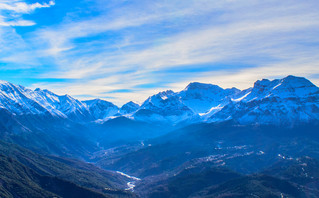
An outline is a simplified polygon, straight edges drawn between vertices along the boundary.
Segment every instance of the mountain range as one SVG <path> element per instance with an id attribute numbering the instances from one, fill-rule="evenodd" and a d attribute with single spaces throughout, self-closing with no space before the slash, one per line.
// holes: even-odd
<path id="1" fill-rule="evenodd" d="M 319 196 L 319 177 L 316 171 L 319 167 L 319 88 L 308 80 L 302 77 L 288 76 L 282 79 L 270 80 L 265 79 L 256 81 L 252 87 L 242 90 L 236 88 L 224 89 L 216 85 L 193 82 L 179 92 L 169 90 L 150 96 L 140 105 L 133 102 L 129 102 L 119 107 L 108 101 L 99 99 L 80 101 L 68 95 L 58 95 L 48 90 L 37 89 L 33 90 L 4 81 L 0 81 L 0 159 L 2 176 L 0 176 L 0 195 L 4 197 L 87 197 L 264 197 L 312 197 Z"/>
<path id="2" fill-rule="evenodd" d="M 282 79 L 270 80 L 263 79 L 254 83 L 253 87 L 244 90 L 240 90 L 236 88 L 224 89 L 216 85 L 206 84 L 195 82 L 191 83 L 183 90 L 179 92 L 174 92 L 170 90 L 164 91 L 149 97 L 140 105 L 133 102 L 129 102 L 119 107 L 110 102 L 100 99 L 81 101 L 67 95 L 58 95 L 48 90 L 37 89 L 33 90 L 4 81 L 0 81 L 0 136 L 3 140 L 13 142 L 31 149 L 36 149 L 40 152 L 47 152 L 65 156 L 76 156 L 87 159 L 91 157 L 91 152 L 121 144 L 144 140 L 156 137 L 185 126 L 198 123 L 216 123 L 230 121 L 239 125 L 262 125 L 291 126 L 313 122 L 319 120 L 319 88 L 305 78 L 292 76 L 288 76 Z"/>
<path id="3" fill-rule="evenodd" d="M 252 87 L 244 90 L 240 90 L 236 88 L 224 89 L 216 85 L 199 83 L 197 82 L 191 83 L 183 90 L 179 92 L 174 92 L 170 90 L 161 92 L 149 97 L 140 106 L 132 101 L 120 107 L 118 107 L 110 102 L 100 99 L 80 101 L 68 95 L 59 96 L 48 90 L 37 89 L 33 90 L 7 82 L 2 81 L 0 84 L 0 107 L 2 111 L 6 111 L 16 117 L 27 115 L 36 116 L 44 116 L 52 118 L 67 119 L 80 123 L 84 123 L 98 121 L 102 123 L 110 119 L 123 116 L 135 120 L 152 123 L 156 122 L 176 125 L 181 123 L 212 122 L 218 122 L 228 120 L 234 120 L 240 124 L 292 124 L 300 122 L 309 122 L 319 119 L 319 88 L 305 78 L 292 76 L 287 77 L 270 81 L 266 79 L 256 81 Z"/>

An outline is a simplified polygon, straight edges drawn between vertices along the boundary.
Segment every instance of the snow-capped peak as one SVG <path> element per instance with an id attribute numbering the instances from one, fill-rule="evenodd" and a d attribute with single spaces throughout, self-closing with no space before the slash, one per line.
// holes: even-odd
<path id="1" fill-rule="evenodd" d="M 291 75 L 281 79 L 276 79 L 271 81 L 266 79 L 256 81 L 250 93 L 243 98 L 244 101 L 259 100 L 263 99 L 267 97 L 289 98 L 296 97 L 306 97 L 308 96 L 319 92 L 319 88 L 317 87 L 308 80 L 304 78 L 292 76 Z"/>
<path id="2" fill-rule="evenodd" d="M 211 108 L 219 106 L 222 106 L 226 104 L 234 94 L 236 94 L 240 92 L 241 91 L 235 88 L 228 89 L 224 89 L 216 85 L 193 82 L 195 83 L 190 83 L 185 89 L 178 93 L 178 94 L 183 102 L 185 104 L 189 107 L 195 112 L 199 114 L 203 114 L 209 112 Z"/>
<path id="3" fill-rule="evenodd" d="M 171 96 L 172 96 L 176 93 L 171 90 L 167 90 L 167 91 L 160 92 L 155 96 L 159 96 L 164 100 Z"/>
<path id="4" fill-rule="evenodd" d="M 9 82 L 2 80 L 0 80 L 0 84 L 5 84 L 9 83 Z"/>
<path id="5" fill-rule="evenodd" d="M 217 85 L 202 83 L 197 82 L 193 82 L 189 84 L 184 90 L 184 91 L 193 90 L 211 90 L 215 89 L 219 90 L 223 89 L 221 88 Z"/>
<path id="6" fill-rule="evenodd" d="M 319 93 L 319 88 L 315 86 L 315 85 L 305 78 L 301 77 L 297 77 L 293 76 L 290 75 L 285 78 L 281 79 L 277 86 L 276 85 L 273 89 L 273 93 L 280 94 L 280 92 L 282 92 L 291 93 L 287 96 L 304 97 L 317 93 Z"/>
<path id="7" fill-rule="evenodd" d="M 272 81 L 265 79 L 254 82 L 254 87 L 243 91 L 238 96 L 238 98 L 233 99 L 231 103 L 209 118 L 212 121 L 221 121 L 230 118 L 237 120 L 240 124 L 253 124 L 257 123 L 262 124 L 288 124 L 292 125 L 299 122 L 310 122 L 314 120 L 319 120 L 319 88 L 306 79 L 301 77 L 289 76 L 282 79 L 276 79 Z"/>
<path id="8" fill-rule="evenodd" d="M 153 106 L 157 106 L 161 104 L 163 100 L 166 100 L 171 97 L 175 95 L 175 91 L 174 93 L 172 90 L 169 90 L 160 92 L 159 93 L 149 97 L 146 101 L 145 100 L 141 107 L 144 108 L 147 106 L 151 105 Z"/>
<path id="9" fill-rule="evenodd" d="M 92 99 L 94 100 L 90 100 L 82 101 L 86 106 L 89 110 L 94 119 L 102 119 L 102 120 L 115 115 L 118 113 L 119 109 L 117 106 L 110 102 L 100 99 Z"/>
<path id="10" fill-rule="evenodd" d="M 138 106 L 138 104 L 131 101 L 123 105 L 120 109 L 120 113 L 126 115 L 124 114 L 129 114 L 134 112 L 138 110 L 140 106 L 139 104 Z"/>
<path id="11" fill-rule="evenodd" d="M 24 88 L 23 86 L 18 86 L 8 82 L 4 81 L 2 82 L 5 82 L 0 84 L 0 105 L 3 109 L 4 108 L 17 115 L 28 114 L 44 114 L 49 113 L 47 109 L 36 102 L 35 103 L 34 98 L 29 96 L 29 93 L 33 91 L 32 90 Z"/>
<path id="12" fill-rule="evenodd" d="M 35 114 L 43 114 L 66 118 L 67 117 L 77 119 L 80 117 L 86 117 L 88 113 L 84 105 L 77 100 L 67 95 L 63 96 L 59 96 L 47 90 L 35 89 L 34 91 L 19 85 L 15 85 L 7 82 L 0 85 L 0 105 L 8 110 L 13 113 L 18 115 Z"/>

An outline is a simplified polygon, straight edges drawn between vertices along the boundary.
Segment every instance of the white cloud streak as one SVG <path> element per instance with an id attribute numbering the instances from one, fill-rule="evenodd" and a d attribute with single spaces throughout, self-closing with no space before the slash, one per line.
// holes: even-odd
<path id="1" fill-rule="evenodd" d="M 48 8 L 55 5 L 55 1 L 49 1 L 49 3 L 42 3 L 44 4 L 38 3 L 28 4 L 22 1 L 18 0 L 12 0 L 8 1 L 6 0 L 2 0 L 0 3 L 0 27 L 3 26 L 32 26 L 36 24 L 34 21 L 26 20 L 23 19 L 21 15 L 24 14 L 29 14 L 36 10 L 37 9 L 44 8 Z M 7 11 L 11 14 L 3 14 L 3 11 Z"/>
<path id="2" fill-rule="evenodd" d="M 34 48 L 27 43 L 25 40 L 16 30 L 15 27 L 32 26 L 36 25 L 35 21 L 27 20 L 23 19 L 23 15 L 30 14 L 37 9 L 43 8 L 47 8 L 55 5 L 55 1 L 50 1 L 47 3 L 38 3 L 28 4 L 23 1 L 19 0 L 0 0 L 0 62 L 6 64 L 2 64 L 0 68 L 2 70 L 8 70 L 6 69 L 17 70 L 23 68 L 25 69 L 34 67 L 35 65 L 39 65 L 38 57 L 35 55 Z M 12 62 L 15 66 L 10 65 Z"/>
<path id="3" fill-rule="evenodd" d="M 56 66 L 54 71 L 41 74 L 42 78 L 57 78 L 76 79 L 68 83 L 43 83 L 33 85 L 48 88 L 59 93 L 69 93 L 73 95 L 90 95 L 96 97 L 115 97 L 111 101 L 118 103 L 122 103 L 132 99 L 141 102 L 149 95 L 166 88 L 170 87 L 177 91 L 183 88 L 191 81 L 197 81 L 218 84 L 224 87 L 230 87 L 249 88 L 257 79 L 266 78 L 284 77 L 290 74 L 308 77 L 316 83 L 319 82 L 312 74 L 319 74 L 319 50 L 319 7 L 316 1 L 259 1 L 255 0 L 237 1 L 186 0 L 181 3 L 177 0 L 169 1 L 143 1 L 139 4 L 130 5 L 106 11 L 100 15 L 86 20 L 67 20 L 63 24 L 38 31 L 33 35 L 34 45 L 38 46 L 37 53 L 40 57 L 54 58 Z M 195 69 L 203 65 L 210 67 L 210 71 L 200 72 L 195 72 L 190 75 L 182 72 L 185 65 L 192 65 Z M 136 88 L 139 84 L 159 83 L 158 88 Z M 102 34 L 119 34 L 118 38 L 113 41 L 114 37 L 91 39 Z M 107 93 L 120 89 L 130 89 L 133 93 Z M 166 75 L 165 70 L 180 69 L 181 73 Z M 92 38 L 85 42 L 78 42 L 83 38 Z M 223 69 L 218 68 L 220 63 L 226 65 Z M 241 65 L 251 65 L 245 68 Z"/>
<path id="4" fill-rule="evenodd" d="M 0 21 L 0 26 L 8 26 L 6 27 L 11 26 L 31 26 L 35 25 L 35 22 L 28 20 L 18 20 L 16 21 L 10 21 L 4 22 L 6 21 Z"/>
<path id="5" fill-rule="evenodd" d="M 16 13 L 21 13 L 23 14 L 30 13 L 37 9 L 42 8 L 48 8 L 55 5 L 55 2 L 53 1 L 48 2 L 50 3 L 45 3 L 41 4 L 37 2 L 38 3 L 28 4 L 26 3 L 21 1 L 12 0 L 8 1 L 0 2 L 0 10 L 5 10 L 12 11 Z"/>

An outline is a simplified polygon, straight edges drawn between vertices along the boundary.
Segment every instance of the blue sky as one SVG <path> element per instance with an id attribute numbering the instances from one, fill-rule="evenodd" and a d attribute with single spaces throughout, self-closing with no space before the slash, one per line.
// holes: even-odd
<path id="1" fill-rule="evenodd" d="M 280 78 L 291 74 L 306 77 L 319 86 L 319 2 L 315 0 L 293 1 L 261 0 L 244 0 L 240 1 L 230 0 L 134 0 L 15 0 L 0 0 L 0 79 L 33 88 L 39 87 L 48 89 L 59 94 L 68 94 L 81 99 L 104 98 L 117 104 L 122 104 L 131 100 L 141 102 L 151 95 L 166 89 L 181 90 L 190 82 L 196 81 L 217 84 L 225 88 L 229 87 L 248 88 L 257 80 L 263 78 Z"/>

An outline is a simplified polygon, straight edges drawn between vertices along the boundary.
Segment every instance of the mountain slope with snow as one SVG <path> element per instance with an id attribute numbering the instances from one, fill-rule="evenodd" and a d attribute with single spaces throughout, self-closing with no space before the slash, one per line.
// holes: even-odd
<path id="1" fill-rule="evenodd" d="M 288 76 L 282 79 L 278 79 L 271 81 L 267 79 L 259 80 L 254 83 L 254 86 L 250 93 L 245 97 L 242 99 L 245 101 L 258 100 L 269 97 L 290 98 L 304 98 L 318 94 L 319 94 L 319 88 L 317 87 L 307 79 L 300 77 L 290 76 Z"/>
<path id="2" fill-rule="evenodd" d="M 170 90 L 161 92 L 148 98 L 141 106 L 140 109 L 132 116 L 137 120 L 152 122 L 160 122 L 177 123 L 185 121 L 192 119 L 196 119 L 198 116 L 187 106 L 182 102 L 180 97 L 174 92 Z"/>
<path id="3" fill-rule="evenodd" d="M 240 90 L 235 88 L 229 89 L 223 89 L 220 87 L 216 85 L 199 83 L 197 82 L 193 82 L 195 83 L 190 83 L 184 90 L 178 93 L 179 98 L 180 97 L 184 104 L 191 108 L 195 113 L 207 113 L 211 108 L 228 103 L 231 98 L 232 97 L 240 92 Z"/>
<path id="4" fill-rule="evenodd" d="M 310 122 L 315 120 L 319 120 L 319 88 L 317 87 L 308 80 L 300 77 L 289 76 L 282 79 L 277 79 L 272 81 L 264 79 L 260 81 L 255 82 L 254 87 L 247 92 L 241 99 L 234 100 L 209 118 L 209 122 L 222 121 L 232 119 L 237 121 L 241 124 L 261 124 L 290 125 L 296 124 L 302 122 Z"/>
<path id="5" fill-rule="evenodd" d="M 131 101 L 123 105 L 120 109 L 120 113 L 123 114 L 123 115 L 132 113 L 136 111 L 140 108 L 140 105 Z"/>
<path id="6" fill-rule="evenodd" d="M 1 108 L 6 109 L 12 113 L 17 115 L 26 114 L 54 114 L 52 115 L 59 114 L 54 110 L 50 111 L 43 106 L 36 102 L 35 99 L 37 96 L 37 94 L 32 94 L 33 90 L 27 89 L 22 86 L 17 86 L 8 82 L 1 81 L 0 85 L 0 106 Z"/>
<path id="7" fill-rule="evenodd" d="M 103 100 L 99 99 L 96 99 L 92 100 L 82 101 L 86 106 L 89 110 L 89 111 L 94 118 L 96 120 L 101 119 L 105 119 L 111 116 L 113 116 L 117 114 L 119 110 L 119 109 L 117 106 L 110 102 Z"/>
<path id="8" fill-rule="evenodd" d="M 67 118 L 72 119 L 77 121 L 89 118 L 90 116 L 89 112 L 84 104 L 68 95 L 59 96 L 47 90 L 35 89 L 37 90 L 32 90 L 19 85 L 15 85 L 11 83 L 2 81 L 0 84 L 0 107 L 6 109 L 12 113 L 16 115 L 26 115 L 30 114 L 35 115 L 44 115 L 56 117 L 61 118 Z"/>

